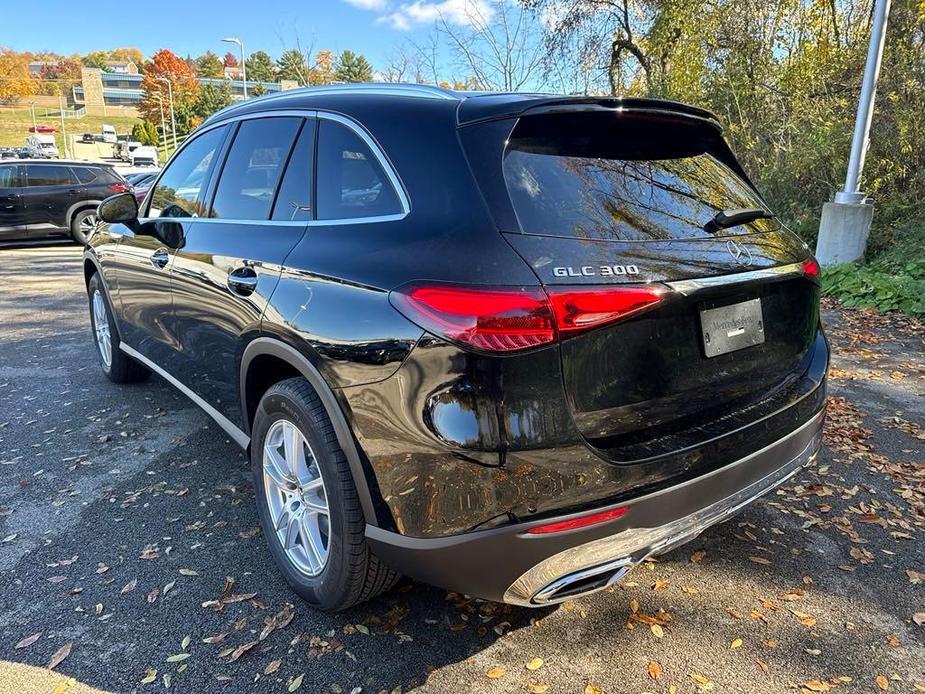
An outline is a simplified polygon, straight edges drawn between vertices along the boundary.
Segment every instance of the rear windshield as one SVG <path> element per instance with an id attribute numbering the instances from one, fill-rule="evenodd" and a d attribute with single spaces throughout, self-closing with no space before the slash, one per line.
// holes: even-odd
<path id="1" fill-rule="evenodd" d="M 703 226 L 721 210 L 766 207 L 757 194 L 735 171 L 735 163 L 717 131 L 709 125 L 668 117 L 616 114 L 611 112 L 533 116 L 521 119 L 511 136 L 502 164 L 506 185 L 523 233 L 618 241 L 703 238 L 711 235 Z M 772 230 L 777 224 L 764 219 L 720 231 L 722 235 Z"/>

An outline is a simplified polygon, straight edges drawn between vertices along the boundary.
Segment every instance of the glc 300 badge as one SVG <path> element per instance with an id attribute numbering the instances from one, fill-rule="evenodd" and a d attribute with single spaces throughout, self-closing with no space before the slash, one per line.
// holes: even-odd
<path id="1" fill-rule="evenodd" d="M 639 270 L 637 266 L 633 264 L 627 265 L 607 265 L 595 267 L 594 266 L 564 267 L 553 267 L 553 274 L 557 277 L 576 277 L 599 276 L 605 277 L 614 276 L 635 275 L 639 274 Z"/>

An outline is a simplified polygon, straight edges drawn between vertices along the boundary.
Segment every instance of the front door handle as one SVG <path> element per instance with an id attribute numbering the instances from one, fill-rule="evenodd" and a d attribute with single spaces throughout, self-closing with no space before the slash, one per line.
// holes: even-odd
<path id="1" fill-rule="evenodd" d="M 253 293 L 257 287 L 258 279 L 257 275 L 253 268 L 247 266 L 234 269 L 229 275 L 227 279 L 228 287 L 232 292 L 241 296 L 247 296 Z"/>
<path id="2" fill-rule="evenodd" d="M 164 248 L 159 248 L 151 257 L 151 262 L 153 266 L 159 269 L 163 269 L 168 263 L 170 258 L 168 250 Z"/>

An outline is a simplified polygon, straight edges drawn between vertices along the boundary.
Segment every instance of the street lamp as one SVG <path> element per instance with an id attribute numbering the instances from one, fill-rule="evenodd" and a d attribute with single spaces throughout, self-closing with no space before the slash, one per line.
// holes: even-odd
<path id="1" fill-rule="evenodd" d="M 237 44 L 239 46 L 241 58 L 241 71 L 242 77 L 243 99 L 247 100 L 247 86 L 245 62 L 244 44 L 238 37 L 226 37 L 221 40 L 224 42 Z"/>
<path id="2" fill-rule="evenodd" d="M 168 94 L 170 110 L 172 135 L 174 150 L 175 152 L 177 148 L 176 129 L 173 97 L 172 92 L 172 84 L 169 78 L 163 77 L 155 77 L 155 79 L 165 82 L 168 88 Z"/>

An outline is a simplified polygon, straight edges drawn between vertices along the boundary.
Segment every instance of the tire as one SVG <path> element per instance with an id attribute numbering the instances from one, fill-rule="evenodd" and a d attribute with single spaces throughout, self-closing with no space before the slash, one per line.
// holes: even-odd
<path id="1" fill-rule="evenodd" d="M 98 273 L 94 273 L 88 284 L 88 292 L 91 327 L 97 358 L 104 373 L 111 381 L 121 384 L 145 380 L 151 373 L 148 369 L 132 359 L 118 348 L 119 338 L 109 298 Z M 107 324 L 103 327 L 101 318 L 105 318 Z M 105 341 L 108 337 L 108 349 L 105 348 Z"/>
<path id="2" fill-rule="evenodd" d="M 97 213 L 95 208 L 78 211 L 74 216 L 71 222 L 71 235 L 74 241 L 85 246 L 97 220 Z"/>
<path id="3" fill-rule="evenodd" d="M 313 607 L 326 612 L 341 611 L 372 598 L 394 586 L 400 576 L 383 564 L 371 550 L 365 538 L 365 522 L 349 465 L 336 437 L 332 423 L 314 389 L 303 378 L 292 378 L 273 385 L 261 399 L 255 416 L 251 446 L 251 466 L 261 526 L 275 563 L 292 589 Z M 285 445 L 274 447 L 281 430 L 284 437 L 290 425 L 298 431 L 307 447 L 303 449 L 306 464 L 300 475 L 300 483 L 295 490 L 285 493 L 269 471 L 273 460 L 267 452 L 268 445 L 279 453 L 289 453 Z M 324 544 L 324 514 L 310 509 L 321 503 L 321 491 L 327 510 L 327 548 L 324 560 L 312 562 L 310 545 Z M 285 549 L 274 518 L 288 529 L 292 527 L 288 522 L 293 517 L 297 518 L 297 536 L 290 550 Z M 323 483 L 320 492 L 305 491 L 317 484 L 318 472 Z M 288 517 L 281 509 L 294 509 L 302 498 L 301 516 L 297 508 Z M 319 529 L 314 542 L 307 538 L 313 526 Z"/>

